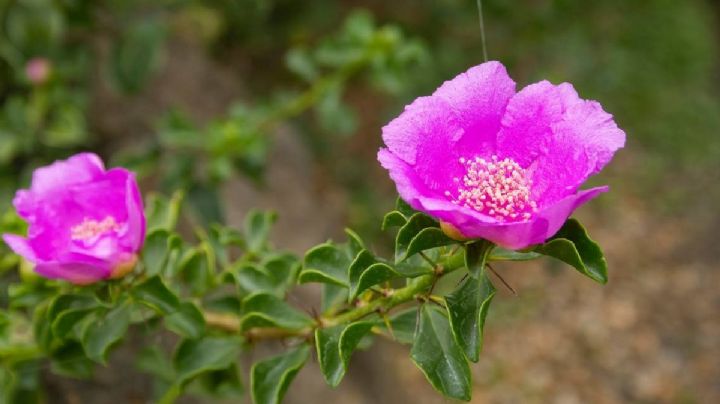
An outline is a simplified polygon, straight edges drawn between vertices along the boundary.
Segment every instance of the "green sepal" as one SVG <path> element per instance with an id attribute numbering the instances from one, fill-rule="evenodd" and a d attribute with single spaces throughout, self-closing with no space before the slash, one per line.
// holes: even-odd
<path id="1" fill-rule="evenodd" d="M 568 219 L 562 227 L 552 238 L 542 245 L 536 247 L 534 251 L 555 258 L 572 266 L 579 272 L 597 282 L 603 284 L 607 283 L 608 279 L 607 270 L 607 264 L 600 246 L 588 236 L 587 232 L 580 222 L 575 219 Z"/>
<path id="2" fill-rule="evenodd" d="M 471 397 L 471 375 L 470 368 L 461 348 L 457 344 L 451 331 L 449 321 L 445 314 L 430 304 L 425 304 L 420 310 L 420 321 L 411 351 L 411 358 L 416 365 L 424 374 L 433 387 L 446 397 L 468 401 Z"/>
<path id="3" fill-rule="evenodd" d="M 306 362 L 309 356 L 310 351 L 308 345 L 301 345 L 300 347 L 282 354 L 265 359 L 256 363 L 252 366 L 250 380 L 252 401 L 256 404 L 279 404 L 282 400 L 290 384 L 296 375 Z"/>
<path id="4" fill-rule="evenodd" d="M 326 328 L 318 328 L 315 333 L 315 343 L 318 357 L 318 361 L 325 380 L 330 386 L 335 387 L 340 383 L 347 370 L 350 358 L 353 352 L 362 339 L 370 330 L 373 326 L 373 322 L 357 322 L 347 325 L 342 325 Z"/>

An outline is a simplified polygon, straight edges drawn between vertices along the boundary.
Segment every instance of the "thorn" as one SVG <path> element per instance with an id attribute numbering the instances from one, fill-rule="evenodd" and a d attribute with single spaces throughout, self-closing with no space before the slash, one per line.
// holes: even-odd
<path id="1" fill-rule="evenodd" d="M 508 282 L 497 272 L 494 270 L 490 264 L 486 264 L 486 265 L 490 270 L 503 284 L 509 291 L 513 293 L 513 295 L 517 296 L 518 294 L 515 289 L 510 286 Z"/>

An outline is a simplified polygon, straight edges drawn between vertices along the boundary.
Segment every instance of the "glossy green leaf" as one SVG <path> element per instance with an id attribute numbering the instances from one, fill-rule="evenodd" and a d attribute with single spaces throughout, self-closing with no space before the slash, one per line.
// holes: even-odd
<path id="1" fill-rule="evenodd" d="M 399 196 L 396 200 L 396 205 L 395 210 L 399 212 L 404 216 L 407 218 L 409 218 L 419 212 L 415 210 L 401 198 Z"/>
<path id="2" fill-rule="evenodd" d="M 86 308 L 67 309 L 63 311 L 58 315 L 53 318 L 51 326 L 52 333 L 55 338 L 64 339 L 69 335 L 82 319 L 94 312 L 95 307 L 88 307 Z"/>
<path id="3" fill-rule="evenodd" d="M 208 372 L 200 376 L 197 384 L 203 393 L 210 395 L 214 398 L 239 398 L 244 392 L 244 387 L 242 383 L 240 373 L 236 363 L 227 368 Z"/>
<path id="4" fill-rule="evenodd" d="M 465 264 L 471 276 L 480 279 L 484 272 L 488 257 L 494 247 L 493 243 L 483 240 L 479 240 L 466 245 L 465 260 Z"/>
<path id="5" fill-rule="evenodd" d="M 127 331 L 130 322 L 131 308 L 130 304 L 124 303 L 108 312 L 89 328 L 83 340 L 83 347 L 88 357 L 97 362 L 106 363 L 108 350 L 123 338 Z"/>
<path id="6" fill-rule="evenodd" d="M 209 371 L 225 369 L 234 364 L 238 356 L 240 345 L 240 341 L 235 338 L 213 337 L 207 337 L 200 339 L 186 339 L 181 342 L 176 351 L 173 360 L 177 381 L 181 384 L 196 376 Z"/>
<path id="7" fill-rule="evenodd" d="M 454 241 L 448 238 L 440 231 L 438 223 L 430 217 L 421 213 L 416 213 L 408 219 L 407 223 L 401 227 L 396 236 L 395 249 L 395 262 L 398 263 L 415 254 L 423 250 L 453 243 Z M 429 229 L 436 229 L 437 231 L 433 230 L 427 231 Z"/>
<path id="8" fill-rule="evenodd" d="M 484 270 L 479 279 L 473 276 L 469 276 L 449 295 L 445 297 L 451 328 L 457 342 L 471 361 L 477 362 L 482 348 L 484 323 L 491 302 L 495 294 L 496 290 L 488 278 Z"/>
<path id="9" fill-rule="evenodd" d="M 354 231 L 348 228 L 345 228 L 344 231 L 348 238 L 348 242 L 347 244 L 350 255 L 354 257 L 361 251 L 366 249 L 365 245 L 360 236 Z"/>
<path id="10" fill-rule="evenodd" d="M 295 256 L 291 254 L 273 254 L 265 257 L 262 262 L 262 266 L 265 267 L 266 271 L 274 280 L 279 289 L 284 292 L 289 288 L 295 284 L 301 264 Z"/>
<path id="11" fill-rule="evenodd" d="M 509 250 L 499 247 L 495 247 L 491 252 L 488 257 L 488 261 L 527 261 L 535 259 L 542 257 L 542 254 L 530 251 L 526 252 Z"/>
<path id="12" fill-rule="evenodd" d="M 433 387 L 447 397 L 468 401 L 471 395 L 471 375 L 468 363 L 462 350 L 458 345 L 453 336 L 448 318 L 440 310 L 429 304 L 425 304 L 421 310 L 420 317 L 420 322 L 411 351 L 411 357 L 414 362 L 422 371 Z"/>
<path id="13" fill-rule="evenodd" d="M 164 319 L 166 328 L 185 338 L 196 339 L 202 336 L 205 332 L 205 328 L 206 326 L 204 316 L 195 304 L 188 302 L 184 302 L 179 305 L 178 310 L 168 315 Z"/>
<path id="14" fill-rule="evenodd" d="M 403 276 L 387 264 L 377 262 L 374 256 L 368 250 L 362 250 L 355 258 L 351 264 L 349 270 L 350 289 L 348 296 L 348 301 L 352 301 L 364 291 L 371 287 L 391 279 Z"/>
<path id="15" fill-rule="evenodd" d="M 326 381 L 330 386 L 335 387 L 340 383 L 347 370 L 350 358 L 353 352 L 363 337 L 369 332 L 373 325 L 371 322 L 357 322 L 347 325 L 340 325 L 328 328 L 318 328 L 315 333 L 315 341 L 319 364 L 324 377 Z"/>
<path id="16" fill-rule="evenodd" d="M 335 312 L 340 307 L 344 306 L 348 299 L 348 288 L 330 283 L 326 283 L 322 285 L 321 302 L 321 310 L 323 315 L 328 315 Z"/>
<path id="17" fill-rule="evenodd" d="M 325 243 L 310 249 L 306 254 L 304 259 L 303 268 L 299 276 L 299 283 L 315 282 L 328 283 L 346 287 L 348 286 L 348 270 L 350 263 L 350 258 L 347 253 L 337 246 L 329 243 Z"/>
<path id="18" fill-rule="evenodd" d="M 255 253 L 260 252 L 267 244 L 270 231 L 272 226 L 277 219 L 277 215 L 273 212 L 253 210 L 248 213 L 245 219 L 244 228 L 248 251 Z"/>
<path id="19" fill-rule="evenodd" d="M 290 384 L 298 372 L 303 367 L 309 356 L 309 346 L 303 345 L 295 349 L 287 352 L 280 355 L 265 359 L 253 365 L 250 378 L 252 400 L 256 404 L 279 404 L 282 400 Z"/>
<path id="20" fill-rule="evenodd" d="M 160 277 L 157 275 L 148 279 L 139 285 L 133 288 L 131 292 L 137 301 L 146 305 L 162 314 L 166 315 L 175 312 L 179 307 L 180 303 L 178 298 L 164 283 Z"/>
<path id="21" fill-rule="evenodd" d="M 608 282 L 607 271 L 607 264 L 602 251 L 598 244 L 593 241 L 588 235 L 584 227 L 575 219 L 568 219 L 561 229 L 547 242 L 535 248 L 535 251 L 541 254 L 553 257 L 572 266 L 578 271 L 599 283 L 604 284 Z"/>
<path id="22" fill-rule="evenodd" d="M 391 227 L 400 227 L 406 224 L 407 220 L 405 216 L 400 212 L 398 211 L 391 211 L 384 216 L 381 228 L 384 231 Z"/>
<path id="23" fill-rule="evenodd" d="M 277 280 L 268 273 L 267 269 L 262 266 L 252 263 L 247 263 L 241 262 L 237 268 L 233 268 L 231 273 L 232 273 L 238 286 L 246 293 L 264 292 L 282 296 L 282 292 L 278 290 Z"/>
<path id="24" fill-rule="evenodd" d="M 271 294 L 265 293 L 257 293 L 247 297 L 243 300 L 242 309 L 243 315 L 240 321 L 241 330 L 244 331 L 254 327 L 278 327 L 288 329 L 300 329 L 311 326 L 313 322 L 311 318 L 287 304 L 288 303 Z"/>

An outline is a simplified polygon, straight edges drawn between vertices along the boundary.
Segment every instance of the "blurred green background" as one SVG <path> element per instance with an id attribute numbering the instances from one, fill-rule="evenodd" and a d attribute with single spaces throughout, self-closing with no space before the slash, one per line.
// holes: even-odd
<path id="1" fill-rule="evenodd" d="M 226 220 L 237 225 L 249 207 L 274 208 L 280 215 L 274 243 L 298 252 L 351 226 L 381 249 L 388 236 L 379 231 L 379 217 L 393 205 L 394 187 L 375 160 L 381 128 L 410 101 L 483 60 L 476 0 L 173 0 L 0 0 L 0 207 L 6 211 L 16 188 L 27 185 L 32 168 L 81 150 L 94 150 L 112 164 L 128 165 L 140 174 L 144 191 L 185 189 L 197 223 Z M 485 357 L 475 369 L 473 402 L 507 403 L 720 402 L 720 269 L 715 229 L 720 225 L 720 64 L 720 2 L 710 0 L 582 1 L 562 0 L 484 0 L 489 57 L 503 62 L 520 87 L 541 79 L 572 82 L 582 97 L 600 101 L 627 133 L 628 144 L 594 183 L 610 184 L 613 190 L 577 213 L 608 253 L 611 281 L 603 289 L 565 269 L 548 265 L 516 272 L 510 265 L 499 268 L 520 294 L 502 293 L 486 326 Z M 288 395 L 287 402 L 317 402 L 331 398 L 343 403 L 444 402 L 425 382 L 402 347 L 384 343 L 354 357 L 348 378 L 338 390 L 328 389 L 312 365 L 304 369 Z M 45 381 L 54 403 L 140 401 L 148 398 L 149 384 L 119 353 L 111 368 L 90 381 L 61 380 L 48 374 Z M 39 60 L 45 64 L 41 74 L 27 70 Z M 6 257 L 1 264 L 8 268 L 16 264 Z"/>

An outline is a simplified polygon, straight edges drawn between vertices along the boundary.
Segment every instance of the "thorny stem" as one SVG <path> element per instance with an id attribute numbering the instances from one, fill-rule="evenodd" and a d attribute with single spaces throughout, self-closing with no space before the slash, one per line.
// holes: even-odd
<path id="1" fill-rule="evenodd" d="M 267 339 L 281 339 L 293 337 L 304 338 L 310 338 L 318 328 L 324 328 L 353 322 L 379 311 L 386 313 L 396 306 L 419 298 L 428 299 L 431 289 L 440 277 L 464 266 L 464 257 L 462 253 L 450 257 L 444 264 L 442 270 L 413 279 L 406 287 L 395 290 L 392 294 L 373 300 L 362 306 L 328 317 L 320 317 L 314 326 L 295 330 L 273 327 L 263 327 L 253 328 L 240 332 L 240 319 L 233 315 L 210 312 L 204 312 L 206 323 L 210 326 L 231 333 L 241 333 L 247 340 L 252 341 Z"/>

